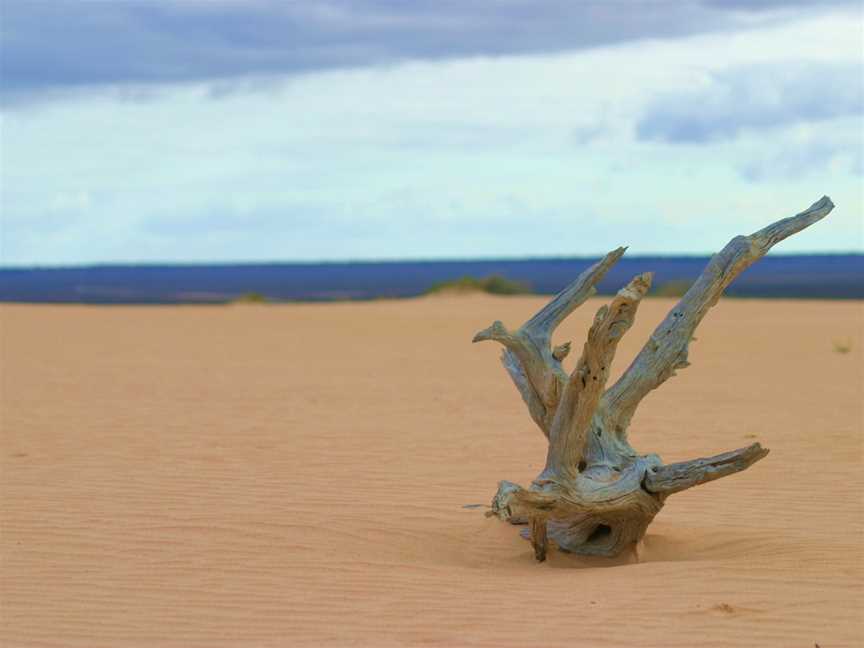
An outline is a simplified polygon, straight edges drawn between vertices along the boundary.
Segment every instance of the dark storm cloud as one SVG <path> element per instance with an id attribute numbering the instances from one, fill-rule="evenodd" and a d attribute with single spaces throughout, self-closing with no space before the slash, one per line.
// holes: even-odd
<path id="1" fill-rule="evenodd" d="M 513 0 L 474 3 L 463 0 L 336 0 L 325 2 L 226 1 L 182 2 L 164 0 L 93 2 L 77 0 L 4 0 L 2 8 L 2 91 L 6 102 L 25 101 L 37 95 L 48 98 L 71 88 L 105 85 L 158 83 L 208 79 L 232 80 L 255 75 L 291 74 L 419 59 L 550 52 L 620 43 L 642 38 L 679 36 L 738 26 L 741 14 L 799 5 L 793 0 L 719 2 L 694 0 L 630 2 L 550 0 L 541 3 Z"/>
<path id="2" fill-rule="evenodd" d="M 745 129 L 783 126 L 804 122 L 815 122 L 841 117 L 864 115 L 864 76 L 861 64 L 785 64 L 781 65 L 737 66 L 711 76 L 710 82 L 703 87 L 687 91 L 667 94 L 650 103 L 638 123 L 636 131 L 638 139 L 683 143 L 696 143 L 733 138 Z"/>

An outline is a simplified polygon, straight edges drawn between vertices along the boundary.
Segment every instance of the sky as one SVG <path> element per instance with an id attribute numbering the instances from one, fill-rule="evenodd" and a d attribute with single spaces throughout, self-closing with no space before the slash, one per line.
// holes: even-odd
<path id="1" fill-rule="evenodd" d="M 630 254 L 702 254 L 717 251 L 730 239 L 801 211 L 827 193 L 838 206 L 827 220 L 778 246 L 777 252 L 864 252 L 864 4 L 853 2 L 770 0 L 486 0 L 380 0 L 277 2 L 250 0 L 0 0 L 0 264 L 10 266 L 158 262 L 224 262 L 590 256 L 627 244 Z"/>

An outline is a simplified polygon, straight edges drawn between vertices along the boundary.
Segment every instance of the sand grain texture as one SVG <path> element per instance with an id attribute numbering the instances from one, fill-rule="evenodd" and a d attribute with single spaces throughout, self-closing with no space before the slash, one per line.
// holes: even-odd
<path id="1" fill-rule="evenodd" d="M 500 478 L 528 484 L 544 462 L 545 443 L 499 364 L 495 345 L 470 345 L 471 336 L 496 318 L 517 326 L 540 306 L 541 298 L 474 296 L 360 303 L 226 307 L 140 307 L 2 306 L 2 441 L 0 445 L 0 645 L 37 647 L 216 646 L 791 646 L 832 648 L 864 645 L 862 450 L 862 313 L 861 302 L 722 301 L 702 323 L 690 356 L 693 365 L 646 399 L 630 427 L 634 446 L 673 462 L 761 442 L 773 453 L 749 471 L 673 496 L 657 517 L 635 559 L 586 559 L 553 551 L 541 566 L 515 529 L 462 505 L 488 502 Z M 614 380 L 673 302 L 657 299 L 644 302 L 636 324 L 620 346 Z M 581 344 L 599 300 L 593 299 L 567 320 L 556 338 Z M 852 339 L 851 353 L 836 353 L 831 340 Z"/>

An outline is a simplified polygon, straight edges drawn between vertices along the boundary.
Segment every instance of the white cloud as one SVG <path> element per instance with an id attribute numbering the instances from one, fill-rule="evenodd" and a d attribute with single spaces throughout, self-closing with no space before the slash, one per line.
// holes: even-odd
<path id="1" fill-rule="evenodd" d="M 119 99 L 111 91 L 7 112 L 2 125 L 4 263 L 65 263 L 122 260 L 288 260 L 569 254 L 594 254 L 618 244 L 631 244 L 633 253 L 711 251 L 731 236 L 805 207 L 827 192 L 839 206 L 818 232 L 784 243 L 783 250 L 863 249 L 860 149 L 864 144 L 861 115 L 828 115 L 816 126 L 810 114 L 778 124 L 755 123 L 721 141 L 687 146 L 637 140 L 636 126 L 661 96 L 703 97 L 724 74 L 749 69 L 797 70 L 800 64 L 860 68 L 861 30 L 845 13 L 744 32 L 637 43 L 568 54 L 415 63 L 297 77 L 262 79 L 235 92 L 206 83 L 158 88 L 144 102 Z M 819 85 L 817 80 L 801 90 L 830 98 L 838 80 Z"/>

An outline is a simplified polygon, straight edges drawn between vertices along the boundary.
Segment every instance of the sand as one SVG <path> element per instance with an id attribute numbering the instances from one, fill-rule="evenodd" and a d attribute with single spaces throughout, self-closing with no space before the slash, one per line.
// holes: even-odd
<path id="1" fill-rule="evenodd" d="M 2 427 L 0 497 L 2 646 L 490 646 L 796 646 L 864 646 L 864 505 L 862 475 L 864 304 L 857 302 L 723 300 L 705 319 L 691 351 L 692 365 L 645 400 L 630 430 L 634 446 L 672 461 L 707 455 L 761 441 L 772 453 L 748 471 L 671 497 L 651 527 L 637 558 L 587 559 L 555 551 L 540 565 L 516 529 L 462 505 L 488 502 L 501 478 L 528 484 L 543 463 L 545 444 L 501 366 L 495 344 L 470 345 L 471 336 L 496 318 L 517 325 L 539 307 L 541 298 L 468 296 L 360 303 L 193 307 L 1 306 L 2 330 Z M 672 302 L 648 299 L 620 349 L 616 369 L 623 369 Z M 599 300 L 591 300 L 564 323 L 559 338 L 581 341 Z M 849 354 L 833 350 L 845 338 L 854 344 Z"/>

